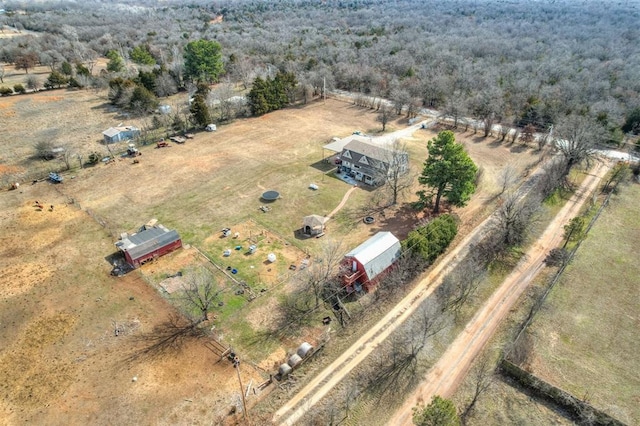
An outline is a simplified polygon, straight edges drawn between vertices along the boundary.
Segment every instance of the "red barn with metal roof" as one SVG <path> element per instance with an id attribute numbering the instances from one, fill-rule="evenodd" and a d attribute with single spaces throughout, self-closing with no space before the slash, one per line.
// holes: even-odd
<path id="1" fill-rule="evenodd" d="M 347 291 L 359 291 L 363 287 L 367 292 L 372 289 L 388 270 L 392 268 L 396 261 L 400 258 L 401 252 L 401 245 L 399 240 L 390 232 L 379 232 L 368 240 L 345 255 L 344 262 L 344 267 L 349 270 L 343 276 L 343 284 L 347 287 Z"/>
<path id="2" fill-rule="evenodd" d="M 148 261 L 154 259 L 171 252 L 181 247 L 182 245 L 181 239 L 177 231 L 168 229 L 160 224 L 152 227 L 145 226 L 141 231 L 135 234 L 123 237 L 121 240 L 115 243 L 116 247 L 123 252 L 126 260 L 132 267 L 137 268 Z"/>

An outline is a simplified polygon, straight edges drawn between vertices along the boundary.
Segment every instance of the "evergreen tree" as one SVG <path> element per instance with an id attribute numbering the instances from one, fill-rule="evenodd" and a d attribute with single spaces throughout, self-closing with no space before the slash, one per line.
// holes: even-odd
<path id="1" fill-rule="evenodd" d="M 197 125 L 201 127 L 207 126 L 210 122 L 210 114 L 209 109 L 206 103 L 206 99 L 204 95 L 200 93 L 196 93 L 190 106 L 190 113 L 191 113 L 193 122 Z"/>
<path id="2" fill-rule="evenodd" d="M 466 152 L 461 144 L 456 143 L 453 131 L 442 131 L 428 143 L 429 156 L 425 162 L 423 172 L 418 179 L 420 184 L 432 187 L 432 192 L 428 194 L 425 190 L 418 192 L 422 205 L 430 202 L 435 192 L 435 201 L 433 211 L 438 213 L 441 199 L 444 196 L 453 206 L 463 207 L 475 191 L 475 180 L 478 169 Z"/>
<path id="3" fill-rule="evenodd" d="M 60 88 L 68 83 L 68 78 L 59 71 L 55 70 L 51 72 L 44 85 L 46 89 Z"/>
<path id="4" fill-rule="evenodd" d="M 107 64 L 107 71 L 112 72 L 121 72 L 124 68 L 124 64 L 123 60 L 116 50 L 110 50 L 106 55 L 109 60 Z"/>
<path id="5" fill-rule="evenodd" d="M 133 62 L 137 64 L 144 65 L 155 65 L 156 61 L 149 51 L 148 47 L 143 45 L 134 47 L 130 53 L 130 57 Z"/>
<path id="6" fill-rule="evenodd" d="M 136 86 L 132 94 L 131 98 L 129 102 L 129 109 L 139 114 L 147 113 L 153 111 L 157 107 L 158 103 L 157 99 L 154 94 L 143 86 Z"/>
<path id="7" fill-rule="evenodd" d="M 436 395 L 427 407 L 414 408 L 413 421 L 414 425 L 419 426 L 460 426 L 461 422 L 457 414 L 455 406 L 452 401 L 439 397 L 441 396 Z"/>
<path id="8" fill-rule="evenodd" d="M 200 40 L 189 42 L 185 47 L 184 51 L 185 67 L 185 76 L 195 80 L 213 82 L 217 81 L 219 77 L 224 71 L 221 54 L 221 46 L 217 41 Z"/>
<path id="9" fill-rule="evenodd" d="M 248 100 L 249 106 L 253 115 L 262 115 L 270 111 L 269 105 L 267 101 L 268 94 L 267 93 L 267 82 L 258 76 L 254 81 L 251 90 L 248 95 Z"/>

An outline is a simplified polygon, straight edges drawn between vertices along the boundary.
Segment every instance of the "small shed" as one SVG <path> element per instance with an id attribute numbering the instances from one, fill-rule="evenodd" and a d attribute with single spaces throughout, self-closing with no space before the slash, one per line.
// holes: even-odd
<path id="1" fill-rule="evenodd" d="M 307 235 L 317 235 L 322 234 L 325 230 L 325 225 L 328 219 L 329 218 L 317 215 L 310 215 L 303 218 L 302 232 Z"/>
<path id="2" fill-rule="evenodd" d="M 159 224 L 151 227 L 143 226 L 141 231 L 131 235 L 123 235 L 120 241 L 115 243 L 116 247 L 124 253 L 125 259 L 132 267 L 137 268 L 148 261 L 169 253 L 181 247 L 182 245 L 181 239 L 177 231 L 168 229 Z"/>
<path id="3" fill-rule="evenodd" d="M 102 132 L 104 140 L 104 142 L 108 144 L 133 139 L 140 135 L 140 129 L 133 126 L 121 126 L 117 127 L 112 127 Z"/>

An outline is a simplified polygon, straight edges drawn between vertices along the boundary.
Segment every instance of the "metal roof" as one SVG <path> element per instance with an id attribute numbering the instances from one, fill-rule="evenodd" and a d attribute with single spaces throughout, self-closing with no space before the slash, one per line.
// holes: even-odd
<path id="1" fill-rule="evenodd" d="M 382 146 L 358 140 L 351 140 L 345 145 L 343 149 L 373 159 L 386 163 L 390 162 L 394 155 L 393 151 L 386 148 Z M 354 161 L 356 160 L 354 157 Z"/>
<path id="2" fill-rule="evenodd" d="M 369 280 L 371 280 L 390 266 L 400 257 L 401 251 L 400 241 L 390 232 L 379 232 L 344 256 L 348 258 L 355 258 L 364 268 L 367 274 Z"/>
<path id="3" fill-rule="evenodd" d="M 371 138 L 367 136 L 357 135 L 351 135 L 351 136 L 341 139 L 332 142 L 323 146 L 323 148 L 334 152 L 341 152 L 348 143 L 352 141 L 367 141 L 371 139 Z"/>
<path id="4" fill-rule="evenodd" d="M 132 259 L 137 259 L 151 253 L 159 248 L 174 242 L 181 238 L 175 229 L 170 231 L 163 227 L 152 227 L 123 239 L 115 244 L 120 250 L 128 252 Z"/>
<path id="5" fill-rule="evenodd" d="M 117 128 L 111 127 L 110 128 L 102 132 L 102 134 L 108 137 L 113 137 L 121 132 L 120 131 Z"/>

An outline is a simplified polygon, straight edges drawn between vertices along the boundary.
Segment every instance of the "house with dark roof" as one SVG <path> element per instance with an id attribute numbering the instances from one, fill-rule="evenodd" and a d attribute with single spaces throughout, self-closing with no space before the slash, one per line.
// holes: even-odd
<path id="1" fill-rule="evenodd" d="M 376 285 L 379 281 L 395 264 L 400 257 L 401 253 L 401 245 L 399 240 L 390 232 L 379 232 L 363 243 L 346 254 L 343 261 L 343 270 L 342 281 L 348 292 L 358 291 L 359 292 L 363 289 L 368 292 Z"/>
<path id="2" fill-rule="evenodd" d="M 119 251 L 123 252 L 127 263 L 133 267 L 136 268 L 149 261 L 164 255 L 182 247 L 181 239 L 177 231 L 168 229 L 159 224 L 154 226 L 143 226 L 139 232 L 131 235 L 124 234 L 120 240 L 115 244 Z"/>
<path id="3" fill-rule="evenodd" d="M 372 186 L 383 184 L 388 175 L 397 169 L 401 174 L 408 172 L 408 153 L 404 151 L 397 151 L 385 146 L 359 140 L 353 139 L 343 147 L 339 157 L 340 161 L 340 168 L 341 172 L 346 173 L 353 177 L 355 180 L 360 181 Z"/>
<path id="4" fill-rule="evenodd" d="M 108 144 L 123 141 L 134 139 L 140 135 L 140 129 L 133 126 L 120 126 L 118 127 L 112 127 L 102 132 L 104 140 L 104 142 Z"/>

